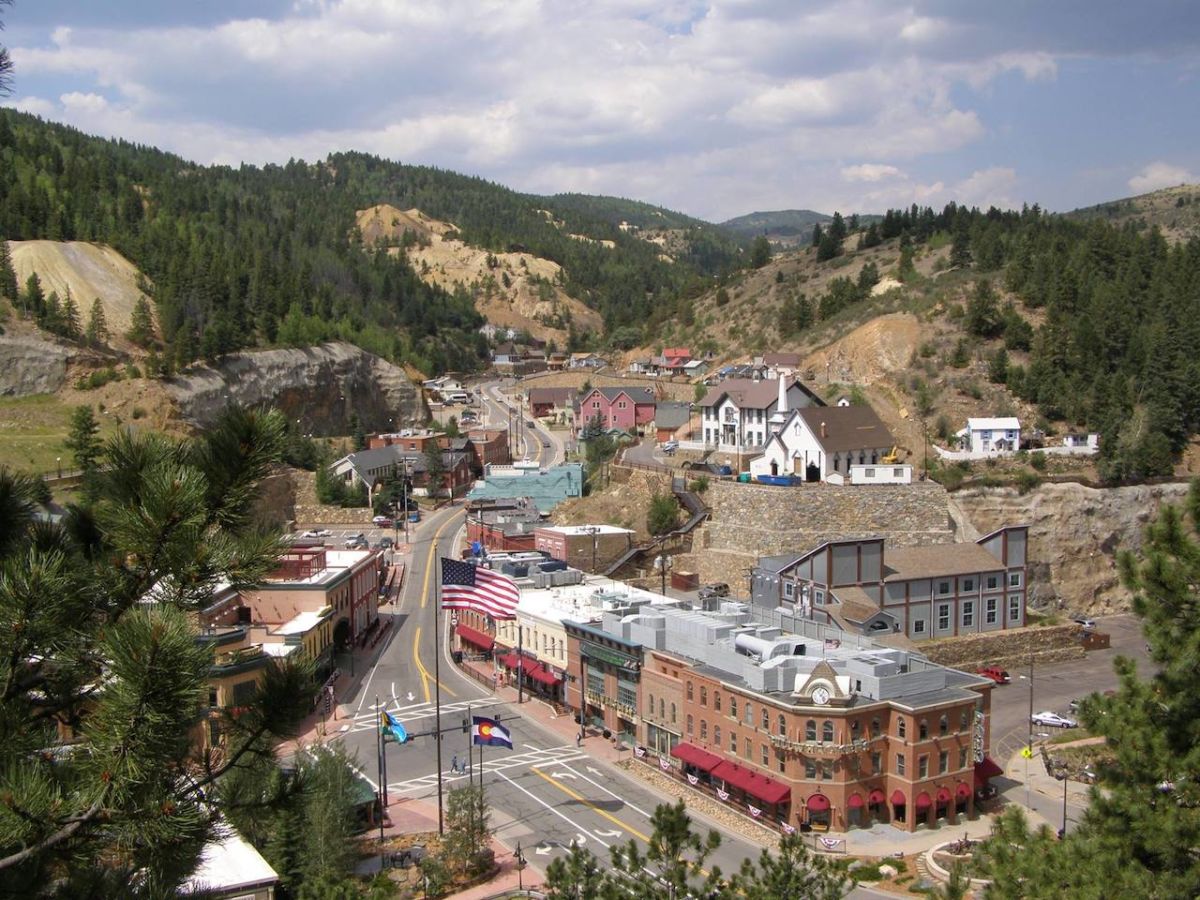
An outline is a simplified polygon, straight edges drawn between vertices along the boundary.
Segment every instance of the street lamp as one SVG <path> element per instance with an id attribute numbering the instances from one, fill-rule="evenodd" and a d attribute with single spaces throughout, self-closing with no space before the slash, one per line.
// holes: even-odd
<path id="1" fill-rule="evenodd" d="M 589 525 L 582 528 L 583 532 L 591 535 L 593 544 L 592 565 L 592 574 L 596 574 L 598 565 L 597 561 L 598 551 L 598 535 L 600 531 L 599 526 L 593 525 Z"/>
<path id="2" fill-rule="evenodd" d="M 520 842 L 518 842 L 514 856 L 516 864 L 518 875 L 519 891 L 523 891 L 523 870 L 526 864 L 526 861 L 523 855 Z"/>

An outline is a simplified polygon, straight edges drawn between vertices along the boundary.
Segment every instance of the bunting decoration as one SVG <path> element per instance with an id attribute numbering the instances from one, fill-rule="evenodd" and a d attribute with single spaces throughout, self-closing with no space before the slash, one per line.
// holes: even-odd
<path id="1" fill-rule="evenodd" d="M 730 797 L 730 794 L 724 790 L 718 789 L 717 792 L 718 797 L 723 801 L 728 801 Z"/>
<path id="2" fill-rule="evenodd" d="M 663 756 L 665 757 L 660 757 L 660 767 L 664 770 L 670 769 L 670 763 L 667 757 Z"/>
<path id="3" fill-rule="evenodd" d="M 643 747 L 637 746 L 634 751 L 637 758 L 641 758 L 645 757 L 646 753 L 646 749 Z"/>
<path id="4" fill-rule="evenodd" d="M 761 817 L 763 810 L 752 805 L 753 804 L 748 804 L 748 808 L 752 816 L 756 818 Z"/>
<path id="5" fill-rule="evenodd" d="M 699 780 L 697 776 L 693 774 L 689 773 L 686 777 L 689 784 L 695 786 L 698 784 Z"/>
<path id="6" fill-rule="evenodd" d="M 788 823 L 785 822 L 780 824 L 785 835 L 791 835 L 796 832 L 796 828 Z"/>

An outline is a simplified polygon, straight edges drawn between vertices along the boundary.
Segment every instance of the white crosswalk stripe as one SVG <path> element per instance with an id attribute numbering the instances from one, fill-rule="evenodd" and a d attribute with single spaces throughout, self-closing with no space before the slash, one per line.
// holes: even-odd
<path id="1" fill-rule="evenodd" d="M 501 750 L 486 750 L 484 764 L 485 774 L 538 766 L 545 766 L 576 761 L 587 757 L 573 743 L 543 750 L 516 752 Z M 422 796 L 437 787 L 437 773 L 433 773 L 416 778 L 387 784 L 389 791 L 414 796 Z M 443 772 L 443 783 L 452 785 L 468 776 Z M 496 753 L 491 759 L 486 753 Z"/>
<path id="2" fill-rule="evenodd" d="M 394 701 L 380 705 L 398 719 L 411 733 L 432 727 L 432 722 L 422 722 L 427 719 L 432 720 L 437 714 L 433 703 L 398 704 Z M 480 714 L 486 714 L 500 704 L 483 703 L 477 700 L 443 703 L 441 707 L 443 729 L 451 727 L 453 723 L 452 717 L 464 715 L 469 709 Z M 342 725 L 349 724 L 348 732 L 359 732 L 374 729 L 379 721 L 379 711 L 373 704 L 354 714 L 350 719 L 340 719 Z M 413 723 L 423 723 L 418 727 L 413 727 Z"/>

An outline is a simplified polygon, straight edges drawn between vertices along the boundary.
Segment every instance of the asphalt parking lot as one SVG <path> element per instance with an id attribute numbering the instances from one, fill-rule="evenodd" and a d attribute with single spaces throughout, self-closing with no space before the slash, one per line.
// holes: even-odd
<path id="1" fill-rule="evenodd" d="M 1119 654 L 1137 660 L 1139 673 L 1149 674 L 1150 663 L 1139 621 L 1132 614 L 1097 618 L 1097 630 L 1110 634 L 1111 645 L 1109 649 L 1088 651 L 1083 658 L 1034 667 L 1031 683 L 1028 668 L 1009 670 L 1012 680 L 1010 684 L 996 686 L 992 693 L 991 743 L 993 756 L 998 760 L 1005 759 L 1029 739 L 1030 684 L 1032 684 L 1032 712 L 1049 711 L 1076 718 L 1068 703 L 1092 693 L 1115 689 L 1119 683 L 1112 664 Z M 1058 729 L 1045 729 L 1034 726 L 1034 739 L 1059 733 Z"/>
<path id="2" fill-rule="evenodd" d="M 383 537 L 390 537 L 399 544 L 405 543 L 405 530 L 402 522 L 399 528 L 382 528 L 374 526 L 351 526 L 313 525 L 289 534 L 289 540 L 323 540 L 330 548 L 342 548 L 347 539 L 363 533 L 372 547 L 376 546 Z M 311 530 L 328 530 L 330 535 L 319 538 L 305 538 L 304 533 Z M 417 523 L 409 523 L 410 536 Z"/>

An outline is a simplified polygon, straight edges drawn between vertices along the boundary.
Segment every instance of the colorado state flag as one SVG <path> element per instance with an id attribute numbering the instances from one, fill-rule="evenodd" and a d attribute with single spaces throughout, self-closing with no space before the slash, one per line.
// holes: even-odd
<path id="1" fill-rule="evenodd" d="M 498 721 L 486 717 L 473 716 L 472 734 L 473 744 L 485 746 L 500 746 L 512 750 L 513 746 L 510 734 Z"/>

